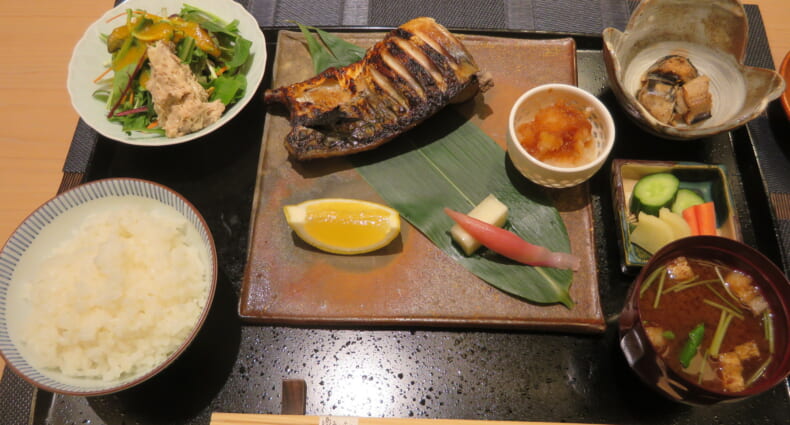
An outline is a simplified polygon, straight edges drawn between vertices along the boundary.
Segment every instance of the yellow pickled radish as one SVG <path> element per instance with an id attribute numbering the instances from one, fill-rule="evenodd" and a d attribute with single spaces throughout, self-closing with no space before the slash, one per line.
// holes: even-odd
<path id="1" fill-rule="evenodd" d="M 400 233 L 400 217 L 397 211 L 387 206 L 372 202 L 353 199 L 331 198 L 323 198 L 303 202 L 299 204 L 284 206 L 284 212 L 287 223 L 302 240 L 316 248 L 331 253 L 349 255 L 371 252 L 388 245 Z"/>

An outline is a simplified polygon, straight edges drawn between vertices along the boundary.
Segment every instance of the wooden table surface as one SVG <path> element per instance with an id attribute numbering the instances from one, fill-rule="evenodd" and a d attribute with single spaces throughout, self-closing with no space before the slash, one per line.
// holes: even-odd
<path id="1" fill-rule="evenodd" d="M 86 28 L 113 4 L 110 0 L 38 0 L 34 1 L 0 0 L 0 109 L 0 205 L 0 242 L 4 243 L 22 220 L 36 208 L 55 194 L 61 181 L 63 165 L 78 118 L 71 106 L 66 87 L 67 68 L 72 49 Z M 790 3 L 785 0 L 751 0 L 746 2 L 760 6 L 773 58 L 777 68 L 790 48 Z M 0 359 L 0 376 L 2 376 L 2 359 Z"/>

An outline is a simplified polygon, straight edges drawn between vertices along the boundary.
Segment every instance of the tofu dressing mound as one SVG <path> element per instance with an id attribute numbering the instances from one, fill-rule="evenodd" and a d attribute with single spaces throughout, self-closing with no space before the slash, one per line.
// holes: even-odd
<path id="1" fill-rule="evenodd" d="M 167 137 L 172 138 L 181 136 L 198 131 L 217 121 L 224 111 L 225 106 L 220 100 L 208 101 L 208 93 L 198 82 L 188 65 L 182 63 L 173 51 L 174 47 L 171 43 L 164 41 L 158 41 L 147 48 L 151 71 L 150 78 L 146 85 L 153 98 L 155 111 L 157 112 L 160 127 L 164 129 Z"/>
<path id="2" fill-rule="evenodd" d="M 198 236 L 196 241 L 186 235 L 197 236 L 194 226 L 174 210 L 124 206 L 89 215 L 69 238 L 53 248 L 52 255 L 37 268 L 30 281 L 24 282 L 23 299 L 30 303 L 30 311 L 21 329 L 21 345 L 28 353 L 34 366 L 76 378 L 89 378 L 107 381 L 130 378 L 146 372 L 162 362 L 178 348 L 192 330 L 207 301 L 209 272 L 208 261 Z"/>

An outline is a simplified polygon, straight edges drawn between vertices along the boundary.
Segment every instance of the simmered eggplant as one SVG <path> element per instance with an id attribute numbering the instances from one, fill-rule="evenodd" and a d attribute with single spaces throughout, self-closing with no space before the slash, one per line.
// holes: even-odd
<path id="1" fill-rule="evenodd" d="M 710 79 L 706 76 L 700 75 L 697 69 L 688 58 L 678 55 L 670 55 L 661 59 L 649 68 L 642 80 L 642 85 L 636 95 L 639 102 L 658 120 L 666 124 L 675 125 L 679 123 L 690 125 L 703 121 L 711 117 L 712 105 L 712 98 L 709 88 Z"/>

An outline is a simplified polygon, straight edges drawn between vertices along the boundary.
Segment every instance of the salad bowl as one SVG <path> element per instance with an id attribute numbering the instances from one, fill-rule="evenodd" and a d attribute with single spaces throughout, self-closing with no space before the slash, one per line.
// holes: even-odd
<path id="1" fill-rule="evenodd" d="M 267 57 L 264 38 L 256 19 L 237 2 L 230 0 L 197 0 L 184 2 L 179 0 L 128 0 L 105 13 L 88 28 L 74 48 L 68 69 L 67 87 L 72 105 L 79 115 L 88 125 L 107 138 L 129 144 L 143 146 L 159 146 L 179 144 L 204 136 L 216 130 L 235 117 L 251 100 L 263 78 Z M 229 23 L 237 19 L 239 35 L 251 42 L 250 56 L 240 70 L 246 78 L 246 86 L 243 96 L 234 103 L 228 105 L 218 120 L 198 131 L 177 137 L 167 137 L 161 134 L 134 131 L 126 133 L 120 123 L 108 121 L 109 109 L 104 101 L 95 98 L 94 93 L 101 87 L 94 81 L 102 72 L 111 58 L 103 39 L 121 24 L 127 9 L 142 10 L 162 16 L 168 16 L 179 12 L 184 4 L 199 8 Z"/>

